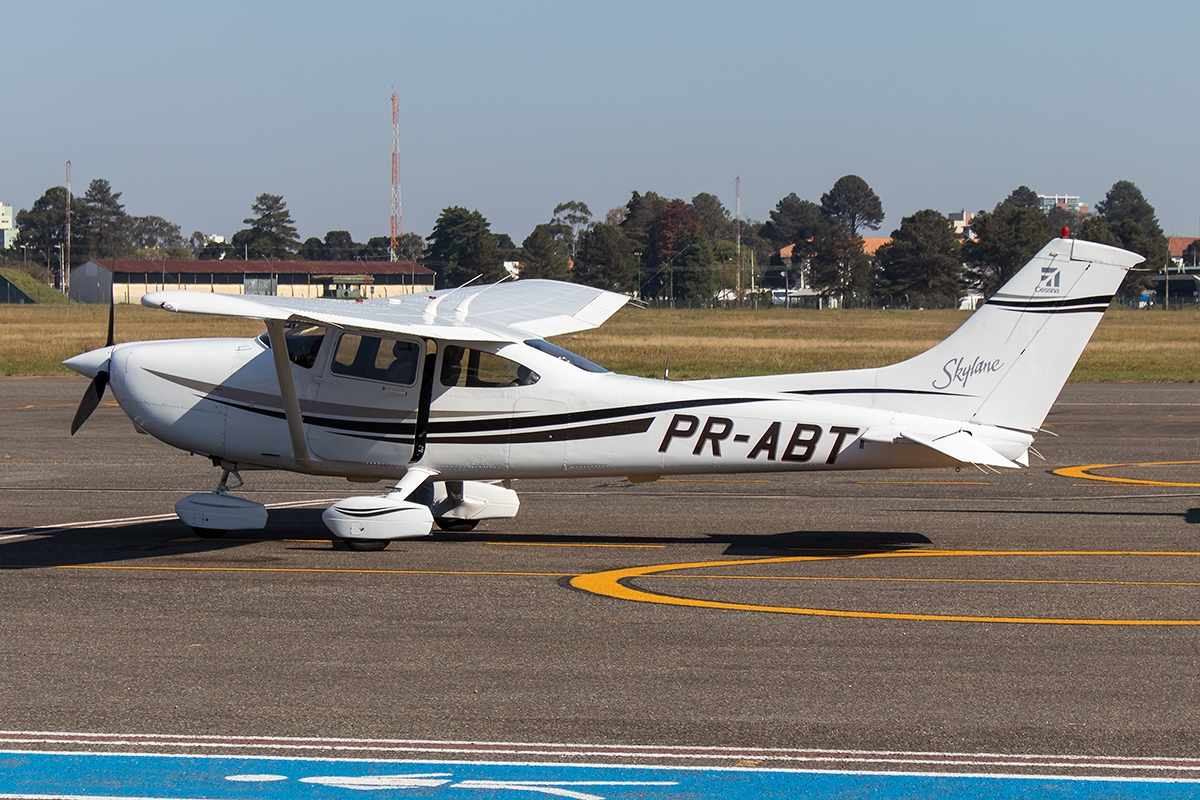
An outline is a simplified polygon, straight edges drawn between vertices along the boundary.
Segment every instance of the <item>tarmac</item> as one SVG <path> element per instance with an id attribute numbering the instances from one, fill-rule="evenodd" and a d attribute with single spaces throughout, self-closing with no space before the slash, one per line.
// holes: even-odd
<path id="1" fill-rule="evenodd" d="M 334 499 L 388 488 L 280 473 L 246 473 L 242 495 L 273 506 L 266 530 L 198 540 L 171 512 L 177 498 L 215 487 L 219 474 L 208 462 L 141 435 L 110 401 L 72 439 L 68 425 L 87 381 L 65 378 L 4 378 L 0 385 L 0 727 L 3 746 L 41 748 L 58 739 L 119 751 L 139 733 L 232 752 L 344 752 L 373 755 L 421 748 L 487 758 L 505 741 L 525 759 L 558 759 L 550 743 L 588 743 L 592 761 L 635 758 L 640 746 L 665 763 L 833 764 L 887 760 L 886 754 L 938 754 L 891 760 L 899 770 L 971 756 L 969 770 L 993 769 L 979 759 L 1035 759 L 1041 772 L 1073 774 L 1069 758 L 1121 762 L 1119 774 L 1197 777 L 1200 763 L 1200 384 L 1070 384 L 1053 408 L 1030 469 L 999 474 L 975 469 L 697 477 L 633 485 L 621 479 L 517 482 L 523 508 L 516 519 L 486 523 L 473 532 L 397 542 L 381 553 L 335 550 L 318 515 Z"/>

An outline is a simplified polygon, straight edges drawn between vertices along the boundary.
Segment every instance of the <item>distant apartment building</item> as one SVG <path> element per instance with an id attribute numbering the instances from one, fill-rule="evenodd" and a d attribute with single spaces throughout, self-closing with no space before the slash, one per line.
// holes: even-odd
<path id="1" fill-rule="evenodd" d="M 14 226 L 14 211 L 13 206 L 0 202 L 0 249 L 7 249 L 11 247 L 16 238 L 18 231 Z"/>
<path id="2" fill-rule="evenodd" d="M 962 238 L 967 239 L 975 238 L 970 228 L 974 215 L 972 212 L 965 211 L 953 212 L 947 215 L 954 227 L 956 234 Z"/>
<path id="3" fill-rule="evenodd" d="M 1038 197 L 1043 213 L 1049 214 L 1051 210 L 1057 207 L 1082 215 L 1089 215 L 1090 209 L 1087 205 L 1080 203 L 1080 196 L 1062 195 L 1043 195 L 1039 194 Z"/>

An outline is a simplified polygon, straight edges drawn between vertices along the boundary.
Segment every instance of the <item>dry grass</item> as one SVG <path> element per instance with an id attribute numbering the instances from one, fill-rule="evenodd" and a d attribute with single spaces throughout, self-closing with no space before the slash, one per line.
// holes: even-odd
<path id="1" fill-rule="evenodd" d="M 626 308 L 600 329 L 558 338 L 556 342 L 614 370 L 629 374 L 658 377 L 669 358 L 672 379 L 813 371 L 879 366 L 914 356 L 947 336 L 965 320 L 968 313 L 951 311 L 676 310 L 645 310 Z M 1194 381 L 1200 374 L 1200 311 L 1157 312 L 1115 308 L 1108 311 L 1071 378 L 1078 381 Z M 59 375 L 72 374 L 58 362 L 104 343 L 107 308 L 94 306 L 0 306 L 0 375 Z M 116 309 L 117 341 L 215 336 L 251 336 L 262 332 L 261 322 L 170 313 L 124 304 Z"/>
<path id="2" fill-rule="evenodd" d="M 0 305 L 0 375 L 71 375 L 76 374 L 61 365 L 61 361 L 79 353 L 104 345 L 107 329 L 107 306 L 68 304 L 51 306 L 37 305 Z M 116 341 L 123 342 L 156 339 L 219 336 L 255 336 L 264 330 L 262 323 L 239 319 L 178 314 L 132 305 L 118 305 L 115 310 Z"/>

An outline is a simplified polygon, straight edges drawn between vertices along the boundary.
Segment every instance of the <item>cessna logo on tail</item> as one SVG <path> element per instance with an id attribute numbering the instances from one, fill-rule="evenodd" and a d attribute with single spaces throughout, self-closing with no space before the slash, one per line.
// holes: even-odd
<path id="1" fill-rule="evenodd" d="M 1035 293 L 1060 293 L 1060 269 L 1056 267 L 1042 267 L 1040 280 L 1038 286 L 1034 289 Z"/>

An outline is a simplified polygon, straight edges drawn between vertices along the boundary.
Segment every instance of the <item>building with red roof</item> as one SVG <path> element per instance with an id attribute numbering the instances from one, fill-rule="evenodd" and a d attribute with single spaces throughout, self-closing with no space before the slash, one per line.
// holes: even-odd
<path id="1" fill-rule="evenodd" d="M 116 303 L 139 303 L 142 295 L 153 291 L 176 289 L 230 294 L 273 295 L 291 297 L 360 297 L 368 299 L 431 291 L 435 282 L 435 271 L 413 262 L 218 260 L 159 260 L 93 259 L 71 270 L 70 297 L 77 302 L 108 303 L 110 295 Z"/>

